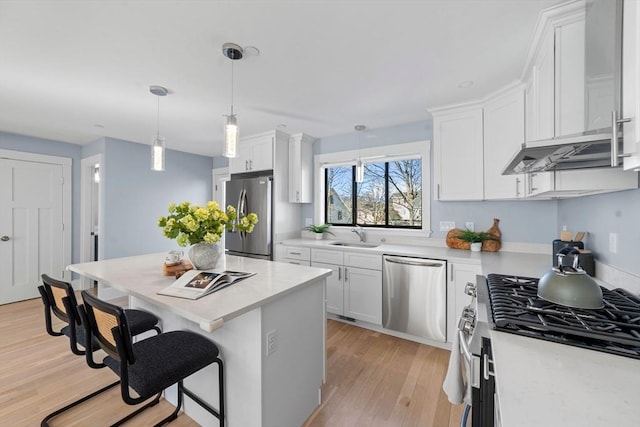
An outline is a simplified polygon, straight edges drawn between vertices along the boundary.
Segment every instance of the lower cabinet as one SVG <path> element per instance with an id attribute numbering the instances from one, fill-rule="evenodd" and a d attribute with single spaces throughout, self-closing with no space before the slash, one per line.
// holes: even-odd
<path id="1" fill-rule="evenodd" d="M 330 313 L 372 323 L 378 325 L 382 325 L 382 255 L 366 254 L 336 250 L 311 249 L 311 266 L 330 269 L 334 272 L 327 280 L 327 311 Z"/>
<path id="2" fill-rule="evenodd" d="M 282 257 L 282 261 L 292 264 L 310 266 L 310 249 L 304 247 L 284 246 Z"/>

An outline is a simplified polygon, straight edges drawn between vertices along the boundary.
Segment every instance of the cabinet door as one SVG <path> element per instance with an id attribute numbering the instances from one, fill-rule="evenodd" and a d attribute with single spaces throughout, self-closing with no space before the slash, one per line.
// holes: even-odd
<path id="1" fill-rule="evenodd" d="M 485 103 L 484 108 L 484 196 L 485 200 L 508 199 L 514 199 L 524 197 L 524 175 L 502 175 L 503 167 L 508 163 L 524 141 L 525 123 L 524 92 L 522 86 L 518 87 L 500 96 Z"/>
<path id="2" fill-rule="evenodd" d="M 536 114 L 537 139 L 544 139 L 553 138 L 555 131 L 555 98 L 554 81 L 555 77 L 554 50 L 554 32 L 552 28 L 543 39 L 540 52 L 534 64 L 534 76 L 536 87 L 536 105 L 537 109 Z"/>
<path id="3" fill-rule="evenodd" d="M 461 111 L 434 114 L 433 124 L 434 128 L 434 173 L 436 184 L 436 199 L 441 200 L 483 200 L 483 119 L 482 108 L 478 106 L 477 108 L 467 108 Z"/>
<path id="4" fill-rule="evenodd" d="M 289 202 L 294 203 L 312 203 L 313 181 L 313 157 L 312 148 L 313 138 L 303 134 L 291 136 L 289 143 L 289 165 L 288 169 L 289 179 Z"/>
<path id="5" fill-rule="evenodd" d="M 378 271 L 351 267 L 345 267 L 343 272 L 344 274 L 344 314 L 345 316 L 379 325 L 382 325 L 382 272 Z"/>
<path id="6" fill-rule="evenodd" d="M 525 184 L 525 189 L 527 196 L 533 196 L 544 193 L 554 190 L 555 186 L 555 176 L 553 172 L 545 172 L 541 173 L 531 173 L 526 175 Z"/>
<path id="7" fill-rule="evenodd" d="M 537 139 L 536 105 L 535 88 L 533 76 L 532 76 L 525 85 L 525 137 L 526 141 L 533 141 Z"/>
<path id="8" fill-rule="evenodd" d="M 344 311 L 343 274 L 343 267 L 341 266 L 331 264 L 312 262 L 311 266 L 315 267 L 331 269 L 333 274 L 326 278 L 326 306 L 327 312 L 339 315 L 344 315 Z"/>
<path id="9" fill-rule="evenodd" d="M 251 141 L 251 158 L 249 159 L 250 171 L 256 171 L 269 170 L 273 169 L 273 136 L 262 136 Z"/>
<path id="10" fill-rule="evenodd" d="M 229 170 L 230 174 L 241 173 L 249 171 L 249 160 L 251 156 L 251 148 L 248 141 L 242 141 L 242 140 L 238 142 L 237 151 L 237 157 L 229 159 Z"/>
<path id="11" fill-rule="evenodd" d="M 585 113 L 584 109 L 585 91 L 585 24 L 583 20 L 559 26 L 555 31 L 555 110 L 555 136 L 568 135 L 585 131 Z M 599 127 L 607 127 L 606 122 L 611 112 L 604 115 L 604 125 Z"/>
<path id="12" fill-rule="evenodd" d="M 623 69 L 622 84 L 624 89 L 622 96 L 623 107 L 622 116 L 626 118 L 631 118 L 631 121 L 623 124 L 624 137 L 623 141 L 625 154 L 629 154 L 629 157 L 625 157 L 623 166 L 624 170 L 632 170 L 640 168 L 640 3 L 636 0 L 624 0 L 623 30 Z"/>

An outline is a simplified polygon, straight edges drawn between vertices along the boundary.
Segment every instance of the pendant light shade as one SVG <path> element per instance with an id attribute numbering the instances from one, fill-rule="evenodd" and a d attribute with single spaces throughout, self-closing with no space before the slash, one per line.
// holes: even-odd
<path id="1" fill-rule="evenodd" d="M 235 114 L 227 116 L 227 118 L 224 130 L 224 151 L 223 155 L 226 157 L 233 158 L 237 156 L 238 129 L 237 123 Z"/>
<path id="2" fill-rule="evenodd" d="M 360 154 L 361 137 L 362 136 L 358 135 L 358 158 L 356 162 L 355 173 L 355 179 L 356 183 L 360 183 L 364 182 L 364 165 L 361 159 Z M 360 133 L 366 129 L 366 126 L 362 125 L 357 125 L 353 128 Z"/>
<path id="3" fill-rule="evenodd" d="M 243 55 L 243 49 L 239 45 L 232 43 L 224 43 L 222 49 L 223 55 L 231 60 L 231 110 L 230 114 L 225 116 L 226 120 L 224 130 L 224 146 L 223 155 L 226 157 L 233 158 L 237 156 L 237 145 L 239 137 L 239 131 L 237 123 L 237 117 L 234 113 L 233 108 L 234 80 L 233 65 L 234 61 L 242 59 Z"/>
<path id="4" fill-rule="evenodd" d="M 152 147 L 151 158 L 151 170 L 156 171 L 165 171 L 165 138 L 158 135 L 154 139 Z"/>
<path id="5" fill-rule="evenodd" d="M 153 85 L 149 87 L 150 92 L 158 97 L 157 120 L 157 130 L 156 135 L 152 137 L 151 156 L 151 170 L 156 171 L 165 171 L 165 138 L 160 135 L 160 97 L 168 95 L 167 89 L 161 86 Z"/>

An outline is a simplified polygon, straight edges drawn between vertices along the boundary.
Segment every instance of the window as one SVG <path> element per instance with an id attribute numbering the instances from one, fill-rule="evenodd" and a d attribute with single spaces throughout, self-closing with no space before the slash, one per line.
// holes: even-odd
<path id="1" fill-rule="evenodd" d="M 325 222 L 334 225 L 356 225 L 393 228 L 403 228 L 422 229 L 422 162 L 420 158 L 411 158 L 391 161 L 365 163 L 364 181 L 359 184 L 355 182 L 355 166 L 346 166 L 342 165 L 325 167 Z"/>

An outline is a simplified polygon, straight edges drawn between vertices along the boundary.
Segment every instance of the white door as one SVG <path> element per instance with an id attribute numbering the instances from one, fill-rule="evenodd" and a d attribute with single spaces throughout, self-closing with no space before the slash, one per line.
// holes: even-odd
<path id="1" fill-rule="evenodd" d="M 63 233 L 63 166 L 61 165 L 1 158 L 0 163 L 0 261 L 0 304 L 8 303 L 38 297 L 37 287 L 41 281 L 40 275 L 45 273 L 57 278 L 63 278 L 65 255 Z"/>

